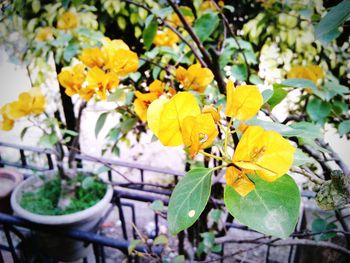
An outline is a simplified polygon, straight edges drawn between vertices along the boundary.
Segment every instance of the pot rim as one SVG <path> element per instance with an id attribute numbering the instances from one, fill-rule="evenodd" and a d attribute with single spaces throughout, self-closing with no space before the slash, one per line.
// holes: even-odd
<path id="1" fill-rule="evenodd" d="M 11 198 L 11 205 L 13 210 L 15 214 L 29 221 L 41 224 L 52 225 L 63 225 L 70 224 L 85 220 L 95 215 L 103 212 L 105 208 L 110 202 L 112 198 L 113 194 L 113 189 L 111 185 L 107 183 L 107 190 L 103 198 L 98 202 L 94 205 L 84 210 L 77 212 L 69 214 L 63 215 L 42 215 L 33 213 L 21 207 L 18 201 L 19 196 L 23 191 L 24 187 L 33 183 L 40 179 L 36 177 L 31 176 L 19 184 L 12 193 Z"/>
<path id="2" fill-rule="evenodd" d="M 13 186 L 10 190 L 3 193 L 0 193 L 0 198 L 3 198 L 10 194 L 13 190 L 19 183 L 23 181 L 23 174 L 13 169 L 4 168 L 0 168 L 0 177 L 4 177 L 1 175 L 5 175 L 6 177 L 7 178 L 13 181 Z"/>

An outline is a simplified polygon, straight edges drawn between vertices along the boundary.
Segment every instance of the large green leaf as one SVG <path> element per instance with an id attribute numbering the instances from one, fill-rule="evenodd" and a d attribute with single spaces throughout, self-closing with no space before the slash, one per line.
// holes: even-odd
<path id="1" fill-rule="evenodd" d="M 211 190 L 211 180 L 212 170 L 207 168 L 194 168 L 187 173 L 176 186 L 170 198 L 168 209 L 168 217 L 169 229 L 172 234 L 176 234 L 192 225 L 198 218 L 203 211 L 208 201 Z"/>
<path id="2" fill-rule="evenodd" d="M 232 187 L 227 185 L 225 188 L 224 201 L 229 213 L 233 215 L 239 222 L 246 225 L 252 229 L 267 235 L 275 236 L 281 238 L 286 238 L 293 232 L 298 219 L 300 202 L 300 195 L 298 187 L 292 178 L 288 175 L 284 175 L 274 182 L 267 182 L 255 175 L 248 175 L 254 181 L 256 188 L 245 197 L 240 196 Z"/>
<path id="3" fill-rule="evenodd" d="M 284 89 L 284 86 L 277 85 L 273 85 L 273 93 L 272 97 L 268 100 L 268 104 L 270 105 L 271 109 L 272 109 L 277 105 L 288 95 L 288 91 Z"/>
<path id="4" fill-rule="evenodd" d="M 343 1 L 331 9 L 322 19 L 316 26 L 315 29 L 315 35 L 316 39 L 320 40 L 322 43 L 327 44 L 333 39 L 337 37 L 339 35 L 335 32 L 341 24 L 346 21 L 350 14 L 350 1 L 348 0 L 343 0 Z"/>
<path id="5" fill-rule="evenodd" d="M 299 78 L 290 78 L 292 79 L 287 79 L 283 81 L 282 81 L 281 85 L 285 86 L 301 88 L 309 88 L 313 90 L 313 91 L 317 90 L 317 86 L 310 80 Z"/>
<path id="6" fill-rule="evenodd" d="M 99 133 L 103 127 L 107 117 L 108 113 L 109 112 L 105 112 L 103 113 L 98 117 L 95 127 L 95 136 L 97 139 L 97 137 Z"/>
<path id="7" fill-rule="evenodd" d="M 219 24 L 219 20 L 218 15 L 212 12 L 210 12 L 203 15 L 199 18 L 196 21 L 194 27 L 195 32 L 199 38 L 202 42 L 208 39 L 210 36 L 214 31 L 218 25 Z"/>

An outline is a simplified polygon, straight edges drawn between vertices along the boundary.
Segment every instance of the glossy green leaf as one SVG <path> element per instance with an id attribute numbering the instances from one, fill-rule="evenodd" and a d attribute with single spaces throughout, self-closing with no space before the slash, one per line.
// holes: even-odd
<path id="1" fill-rule="evenodd" d="M 308 122 L 297 122 L 292 124 L 291 123 L 290 127 L 297 130 L 300 130 L 302 134 L 298 135 L 298 137 L 309 138 L 319 138 L 323 137 L 322 131 L 320 127 L 312 123 Z"/>
<path id="2" fill-rule="evenodd" d="M 107 117 L 108 113 L 109 112 L 105 112 L 103 113 L 98 117 L 95 127 L 95 136 L 97 139 L 97 137 L 99 133 L 103 127 Z"/>
<path id="3" fill-rule="evenodd" d="M 247 66 L 244 64 L 237 64 L 232 66 L 231 71 L 232 74 L 235 79 L 241 81 L 245 81 L 247 79 L 248 73 Z"/>
<path id="4" fill-rule="evenodd" d="M 331 108 L 332 108 L 330 103 L 326 102 L 316 98 L 314 98 L 310 100 L 307 105 L 307 112 L 310 117 L 312 120 L 317 122 L 322 121 L 326 118 L 328 117 L 331 112 Z"/>
<path id="5" fill-rule="evenodd" d="M 218 15 L 212 12 L 210 12 L 203 15 L 196 20 L 194 27 L 195 32 L 199 39 L 203 42 L 209 38 L 210 36 L 214 31 L 218 25 L 219 24 L 219 20 Z"/>
<path id="6" fill-rule="evenodd" d="M 207 168 L 194 168 L 187 173 L 176 186 L 170 198 L 168 209 L 168 219 L 169 229 L 172 234 L 176 234 L 192 225 L 197 220 L 207 204 L 211 190 L 211 184 L 212 170 Z"/>
<path id="7" fill-rule="evenodd" d="M 292 79 L 287 79 L 283 81 L 282 81 L 281 85 L 287 86 L 290 87 L 305 88 L 309 88 L 313 90 L 313 91 L 317 90 L 317 86 L 310 80 L 299 78 L 290 78 Z"/>
<path id="8" fill-rule="evenodd" d="M 138 245 L 142 244 L 142 241 L 140 240 L 131 240 L 128 247 L 128 254 L 130 254 L 135 250 Z"/>
<path id="9" fill-rule="evenodd" d="M 168 244 L 168 238 L 164 235 L 160 235 L 156 237 L 153 242 L 153 245 L 164 245 Z"/>
<path id="10" fill-rule="evenodd" d="M 350 120 L 346 120 L 344 121 L 339 124 L 338 131 L 341 137 L 342 136 L 346 134 L 350 133 Z"/>
<path id="11" fill-rule="evenodd" d="M 144 44 L 147 49 L 149 49 L 153 42 L 153 40 L 156 35 L 158 28 L 158 24 L 156 20 L 154 19 L 150 21 L 150 22 L 146 27 L 143 32 L 143 38 Z"/>
<path id="12" fill-rule="evenodd" d="M 284 88 L 277 85 L 273 85 L 273 93 L 272 97 L 268 100 L 268 104 L 270 105 L 271 109 L 272 109 L 277 105 L 288 95 L 288 91 L 284 89 Z"/>
<path id="13" fill-rule="evenodd" d="M 230 214 L 241 223 L 249 227 L 266 235 L 270 235 L 281 238 L 286 238 L 293 232 L 298 220 L 300 203 L 300 195 L 298 187 L 292 178 L 287 175 L 282 176 L 274 182 L 267 182 L 255 175 L 248 176 L 254 181 L 256 188 L 245 197 L 240 196 L 233 188 L 227 185 L 225 188 L 224 199 L 225 204 Z"/>
<path id="14" fill-rule="evenodd" d="M 350 14 L 350 1 L 348 0 L 343 0 L 343 1 L 331 9 L 321 20 L 315 27 L 315 35 L 316 39 L 321 40 L 321 42 L 325 40 L 325 35 L 326 37 L 327 42 L 330 42 L 329 36 L 343 23 L 346 21 Z M 337 35 L 333 33 L 333 37 L 334 39 Z"/>

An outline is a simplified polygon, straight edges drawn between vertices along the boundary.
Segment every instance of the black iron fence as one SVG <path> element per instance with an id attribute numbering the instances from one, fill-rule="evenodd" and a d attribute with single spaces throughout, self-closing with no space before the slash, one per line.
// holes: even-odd
<path id="1" fill-rule="evenodd" d="M 167 206 L 172 187 L 178 181 L 178 177 L 184 176 L 184 172 L 146 166 L 136 163 L 131 163 L 79 154 L 75 158 L 84 162 L 89 162 L 101 164 L 107 167 L 106 172 L 110 181 L 114 187 L 114 195 L 112 201 L 112 206 L 110 210 L 117 209 L 120 222 L 121 234 L 116 238 L 107 236 L 98 231 L 99 226 L 95 232 L 86 232 L 77 230 L 73 230 L 57 232 L 55 229 L 32 223 L 15 216 L 0 213 L 0 235 L 2 231 L 5 242 L 0 245 L 0 263 L 5 262 L 5 260 L 10 254 L 13 262 L 29 262 L 28 258 L 31 258 L 25 254 L 29 252 L 30 248 L 26 247 L 25 242 L 34 230 L 50 233 L 67 237 L 93 245 L 94 259 L 97 262 L 106 262 L 105 249 L 108 247 L 118 250 L 131 260 L 138 260 L 128 255 L 128 249 L 131 240 L 137 238 L 137 234 L 135 230 L 139 227 L 137 220 L 139 211 L 136 208 L 136 202 L 150 203 L 156 200 L 160 200 Z M 53 151 L 46 149 L 42 149 L 34 147 L 22 146 L 4 142 L 0 142 L 0 167 L 10 166 L 19 168 L 29 172 L 33 169 L 39 171 L 48 171 L 54 169 Z M 170 178 L 169 183 L 158 184 L 147 183 L 147 179 L 148 173 L 157 174 L 161 174 Z M 151 247 L 144 245 L 138 245 L 135 250 L 145 253 L 158 254 L 162 253 L 162 246 Z M 5 148 L 11 149 L 19 153 L 19 160 L 11 162 L 2 158 L 2 154 Z M 38 166 L 29 162 L 27 157 L 32 154 L 40 155 L 42 159 L 46 160 L 44 164 Z M 120 170 L 127 168 L 139 172 L 138 179 L 129 180 Z M 159 232 L 159 214 L 150 209 L 146 213 L 153 213 L 153 217 L 156 237 Z M 234 221 L 229 221 L 225 224 L 227 228 L 235 228 L 255 232 L 245 227 Z M 288 253 L 288 262 L 295 262 L 296 246 L 290 245 Z M 265 262 L 269 262 L 270 258 L 270 244 L 266 244 Z M 302 196 L 309 198 L 313 197 L 313 192 L 303 192 Z M 46 259 L 39 262 L 54 262 L 37 253 L 37 257 Z M 300 232 L 303 226 L 303 222 L 299 221 L 296 231 Z M 222 246 L 222 250 L 219 254 L 223 255 L 226 247 Z M 108 214 L 102 220 L 101 218 L 99 225 L 102 225 Z M 128 216 L 129 220 L 126 219 L 126 212 L 129 208 Z M 2 256 L 4 252 L 7 252 L 7 257 Z M 302 220 L 304 211 L 300 211 Z M 81 262 L 88 262 L 87 257 Z"/>

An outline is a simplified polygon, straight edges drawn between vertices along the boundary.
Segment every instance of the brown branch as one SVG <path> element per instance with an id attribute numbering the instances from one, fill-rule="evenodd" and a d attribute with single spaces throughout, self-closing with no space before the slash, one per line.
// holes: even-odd
<path id="1" fill-rule="evenodd" d="M 157 15 L 147 6 L 143 4 L 129 0 L 123 0 L 126 2 L 134 5 L 144 9 L 148 11 L 148 12 L 152 14 L 159 20 L 167 27 L 172 31 L 189 47 L 202 66 L 207 67 L 207 66 L 206 62 L 202 59 L 201 55 L 200 55 L 195 47 L 185 39 L 179 31 L 171 25 L 164 19 L 161 17 Z"/>

